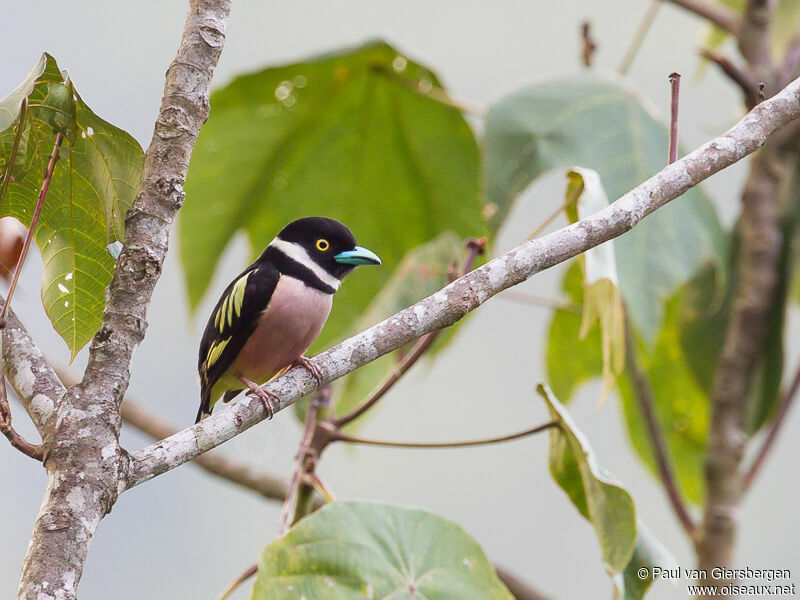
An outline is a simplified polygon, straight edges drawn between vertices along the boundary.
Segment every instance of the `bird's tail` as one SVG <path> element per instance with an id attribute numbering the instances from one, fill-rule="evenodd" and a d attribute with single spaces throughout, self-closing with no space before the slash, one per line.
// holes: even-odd
<path id="1" fill-rule="evenodd" d="M 211 415 L 210 400 L 210 394 L 204 389 L 201 395 L 201 403 L 197 414 L 195 423 L 199 423 L 203 419 Z"/>

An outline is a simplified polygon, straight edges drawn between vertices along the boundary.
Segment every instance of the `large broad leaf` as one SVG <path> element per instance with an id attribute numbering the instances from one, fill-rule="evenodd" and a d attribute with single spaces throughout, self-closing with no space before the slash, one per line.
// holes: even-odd
<path id="1" fill-rule="evenodd" d="M 29 226 L 57 132 L 65 135 L 34 238 L 43 257 L 42 302 L 56 330 L 66 342 L 73 358 L 99 328 L 104 303 L 104 294 L 113 272 L 114 260 L 107 250 L 109 245 L 123 240 L 125 215 L 135 196 L 140 180 L 143 156 L 142 148 L 130 135 L 106 122 L 93 113 L 74 89 L 73 83 L 60 72 L 54 58 L 45 54 L 26 80 L 0 104 L 0 172 L 11 168 L 12 177 L 0 215 L 11 215 Z M 20 101 L 27 97 L 29 106 L 23 122 L 19 122 Z M 19 150 L 13 166 L 9 163 L 16 137 L 19 136 Z"/>
<path id="2" fill-rule="evenodd" d="M 501 222 L 515 198 L 534 180 L 553 168 L 577 164 L 598 171 L 609 198 L 616 199 L 661 169 L 665 163 L 668 144 L 667 128 L 653 114 L 646 101 L 628 86 L 616 80 L 590 74 L 538 84 L 513 93 L 492 107 L 487 120 L 486 143 L 486 183 L 488 199 L 496 208 L 493 218 L 495 226 Z M 720 261 L 724 239 L 712 205 L 699 187 L 694 189 L 649 216 L 635 228 L 615 241 L 621 289 L 630 316 L 637 330 L 648 342 L 654 339 L 663 315 L 663 300 L 707 261 Z"/>
<path id="3" fill-rule="evenodd" d="M 300 521 L 283 537 L 270 544 L 262 553 L 252 596 L 253 600 L 296 600 L 304 597 L 310 600 L 362 600 L 391 598 L 395 600 L 514 600 L 499 580 L 480 547 L 458 525 L 426 511 L 368 502 L 333 502 Z"/>
<path id="4" fill-rule="evenodd" d="M 348 225 L 362 244 L 379 253 L 385 266 L 357 272 L 348 279 L 337 296 L 332 315 L 318 342 L 324 346 L 346 334 L 408 251 L 448 229 L 463 237 L 482 235 L 484 231 L 478 190 L 479 156 L 473 133 L 459 112 L 423 95 L 439 81 L 433 73 L 380 42 L 350 51 L 242 76 L 211 95 L 211 118 L 203 129 L 193 154 L 186 187 L 187 199 L 180 218 L 180 246 L 191 306 L 198 306 L 221 254 L 236 231 L 246 231 L 254 253 L 260 253 L 282 226 L 298 217 L 316 214 L 337 218 Z"/>
<path id="5" fill-rule="evenodd" d="M 635 507 L 633 501 L 627 491 L 606 472 L 600 468 L 587 441 L 576 427 L 568 413 L 546 385 L 539 384 L 537 390 L 547 404 L 552 420 L 559 424 L 550 430 L 550 472 L 557 484 L 564 490 L 578 510 L 594 527 L 606 563 L 612 575 L 623 572 L 633 556 L 637 535 Z"/>
<path id="6" fill-rule="evenodd" d="M 464 241 L 452 232 L 444 232 L 432 241 L 412 250 L 405 256 L 381 290 L 352 328 L 352 334 L 361 331 L 411 305 L 445 286 L 454 272 L 458 272 L 462 268 L 467 254 Z M 396 365 L 401 356 L 403 352 L 387 355 L 353 372 L 334 383 L 335 410 L 339 415 L 348 412 L 367 397 L 384 379 Z M 456 326 L 442 332 L 430 352 L 434 352 L 442 348 L 445 342 L 449 341 Z"/>

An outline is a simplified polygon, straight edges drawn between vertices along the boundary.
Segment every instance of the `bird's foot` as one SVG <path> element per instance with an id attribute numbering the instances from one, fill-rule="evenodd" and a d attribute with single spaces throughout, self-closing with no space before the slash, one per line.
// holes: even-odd
<path id="1" fill-rule="evenodd" d="M 300 356 L 299 358 L 295 360 L 292 366 L 301 366 L 308 370 L 311 374 L 316 380 L 318 387 L 322 382 L 322 375 L 318 367 L 308 358 L 304 356 Z"/>
<path id="2" fill-rule="evenodd" d="M 249 389 L 248 395 L 253 395 L 259 398 L 264 405 L 267 415 L 267 420 L 271 420 L 277 411 L 276 408 L 279 397 L 259 386 L 255 383 L 244 377 L 240 376 L 239 380 L 246 385 Z"/>

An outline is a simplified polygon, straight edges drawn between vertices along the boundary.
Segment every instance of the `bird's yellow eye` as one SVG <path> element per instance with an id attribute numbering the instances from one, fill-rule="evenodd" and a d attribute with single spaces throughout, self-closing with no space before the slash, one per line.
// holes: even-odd
<path id="1" fill-rule="evenodd" d="M 318 239 L 316 242 L 316 248 L 320 251 L 324 252 L 328 250 L 330 247 L 330 245 L 328 241 L 324 239 Z"/>

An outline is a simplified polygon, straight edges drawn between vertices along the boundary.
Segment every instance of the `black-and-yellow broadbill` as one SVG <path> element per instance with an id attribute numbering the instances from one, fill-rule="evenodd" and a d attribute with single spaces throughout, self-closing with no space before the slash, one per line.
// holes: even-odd
<path id="1" fill-rule="evenodd" d="M 381 261 L 371 250 L 357 246 L 352 232 L 339 221 L 323 217 L 307 217 L 291 222 L 273 239 L 258 259 L 231 282 L 223 293 L 210 317 L 201 342 L 198 366 L 201 384 L 201 402 L 197 417 L 197 422 L 210 414 L 214 405 L 221 397 L 225 403 L 247 389 L 260 396 L 271 417 L 273 409 L 271 395 L 259 386 L 298 364 L 307 368 L 319 379 L 319 373 L 304 355 L 322 329 L 330 313 L 333 297 L 344 277 L 360 265 L 380 265 Z"/>

